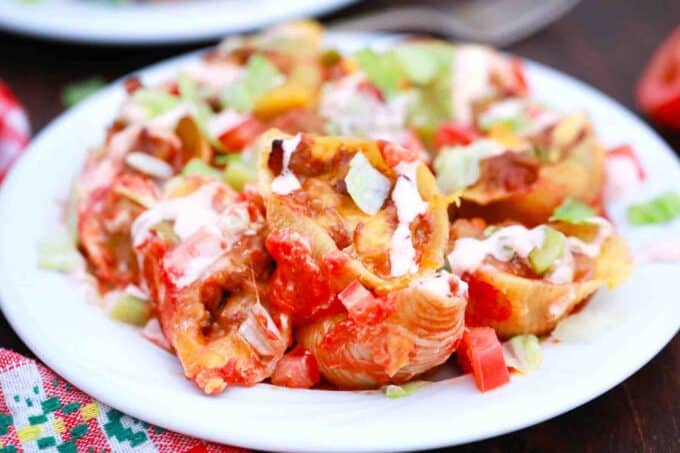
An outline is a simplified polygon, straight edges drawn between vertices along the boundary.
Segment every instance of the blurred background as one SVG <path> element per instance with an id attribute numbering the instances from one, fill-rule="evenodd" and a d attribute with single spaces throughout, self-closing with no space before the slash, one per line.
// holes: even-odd
<path id="1" fill-rule="evenodd" d="M 362 2 L 307 2 L 296 0 L 282 7 L 283 16 L 270 9 L 265 18 L 249 16 L 254 25 L 262 25 L 274 18 L 314 14 L 326 25 L 421 33 L 439 29 L 435 36 L 444 37 L 442 31 L 456 32 L 457 36 L 496 40 L 507 51 L 548 65 L 582 80 L 604 92 L 641 116 L 635 101 L 636 83 L 653 52 L 680 22 L 680 0 L 610 0 L 558 1 L 539 17 L 524 18 L 532 24 L 520 23 L 513 37 L 494 34 L 494 21 L 505 20 L 504 16 L 476 15 L 469 7 L 497 3 L 490 0 L 465 1 L 461 0 L 398 1 L 378 0 Z M 680 451 L 680 340 L 676 337 L 652 362 L 622 384 L 589 404 L 542 424 L 512 434 L 446 451 Z M 216 38 L 186 31 L 190 44 L 177 43 L 178 39 L 157 38 L 159 44 L 151 45 L 149 35 L 135 43 L 101 45 L 102 35 L 61 33 L 59 42 L 49 39 L 55 28 L 48 23 L 12 27 L 12 1 L 37 9 L 42 0 L 4 0 L 0 5 L 0 26 L 13 28 L 22 35 L 0 30 L 0 78 L 7 83 L 27 108 L 33 132 L 37 132 L 64 110 L 63 89 L 73 83 L 88 80 L 95 85 L 116 79 L 131 71 L 172 56 L 216 43 Z M 32 356 L 0 315 L 0 346 Z M 128 3 L 106 5 L 107 21 L 114 20 L 119 32 L 139 25 L 118 17 L 114 6 L 129 7 Z M 281 3 L 259 0 L 254 2 L 221 2 L 219 7 L 260 9 Z M 680 132 L 652 124 L 676 151 L 680 152 Z M 422 12 L 425 7 L 435 8 L 434 14 L 445 18 L 458 17 L 460 24 L 448 23 Z M 421 8 L 399 15 L 395 15 L 395 7 Z M 522 2 L 542 6 L 552 2 Z M 248 22 L 235 25 L 250 28 Z"/>

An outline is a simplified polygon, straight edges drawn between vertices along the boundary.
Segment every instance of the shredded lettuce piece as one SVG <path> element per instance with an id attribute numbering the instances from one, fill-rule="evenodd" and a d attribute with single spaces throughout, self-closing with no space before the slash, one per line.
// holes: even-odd
<path id="1" fill-rule="evenodd" d="M 518 335 L 503 343 L 502 346 L 506 366 L 510 367 L 524 374 L 537 370 L 541 365 L 543 358 L 542 350 L 538 338 L 534 335 Z"/>
<path id="2" fill-rule="evenodd" d="M 369 81 L 379 89 L 386 98 L 390 98 L 397 94 L 402 76 L 402 72 L 398 61 L 392 53 L 379 53 L 371 49 L 366 48 L 355 53 L 354 56 L 360 68 L 366 75 Z"/>
<path id="3" fill-rule="evenodd" d="M 396 399 L 409 396 L 421 388 L 431 384 L 430 381 L 412 381 L 402 385 L 387 385 L 382 388 L 386 396 L 391 399 Z"/>
<path id="4" fill-rule="evenodd" d="M 264 55 L 256 54 L 250 58 L 243 74 L 232 84 L 226 89 L 222 95 L 221 100 L 223 107 L 230 107 L 240 112 L 247 112 L 251 110 L 257 98 L 283 82 L 284 77 L 274 65 Z"/>
<path id="5" fill-rule="evenodd" d="M 151 317 L 152 311 L 149 301 L 139 298 L 128 293 L 123 293 L 118 299 L 115 304 L 111 309 L 109 313 L 109 318 L 139 327 L 143 327 Z"/>
<path id="6" fill-rule="evenodd" d="M 680 195 L 676 192 L 667 192 L 647 202 L 643 203 L 633 204 L 628 207 L 627 213 L 629 222 L 634 225 L 643 225 L 663 223 L 671 221 L 680 215 Z"/>
<path id="7" fill-rule="evenodd" d="M 193 158 L 188 162 L 182 170 L 181 173 L 183 176 L 194 175 L 194 174 L 204 176 L 217 178 L 219 179 L 222 175 L 220 171 L 212 167 L 199 158 Z"/>
<path id="8" fill-rule="evenodd" d="M 153 118 L 169 111 L 173 109 L 179 105 L 181 101 L 179 97 L 175 96 L 168 92 L 159 88 L 155 89 L 149 88 L 142 88 L 135 91 L 132 95 L 133 102 L 143 107 L 147 113 L 147 118 Z"/>
<path id="9" fill-rule="evenodd" d="M 66 107 L 71 107 L 80 102 L 105 86 L 105 81 L 101 76 L 96 76 L 91 78 L 67 84 L 62 90 L 61 95 L 62 104 Z"/>
<path id="10" fill-rule="evenodd" d="M 560 206 L 556 208 L 549 220 L 552 221 L 560 221 L 573 224 L 580 224 L 591 223 L 592 218 L 596 217 L 596 213 L 592 207 L 585 203 L 577 199 L 571 198 L 567 198 Z"/>
<path id="11" fill-rule="evenodd" d="M 578 313 L 570 315 L 559 322 L 551 335 L 551 337 L 563 342 L 578 343 L 586 343 L 595 339 L 620 321 L 620 316 L 586 309 Z"/>
<path id="12" fill-rule="evenodd" d="M 256 176 L 256 162 L 252 159 L 243 158 L 245 156 L 238 154 L 240 155 L 231 155 L 227 157 L 227 166 L 226 166 L 223 178 L 225 182 L 238 191 L 243 190 L 245 184 L 254 180 Z"/>
<path id="13" fill-rule="evenodd" d="M 349 170 L 345 178 L 345 182 L 348 192 L 352 199 L 359 208 L 367 214 L 374 215 L 381 209 L 389 193 L 391 187 L 391 183 L 389 179 L 373 167 L 363 153 L 359 152 L 351 160 L 349 166 Z"/>
<path id="14" fill-rule="evenodd" d="M 536 247 L 529 253 L 528 258 L 529 262 L 536 274 L 542 275 L 552 268 L 555 262 L 564 255 L 567 245 L 567 240 L 564 234 L 550 227 L 543 227 L 545 236 L 543 242 L 540 247 Z"/>
<path id="15" fill-rule="evenodd" d="M 47 237 L 40 241 L 38 252 L 38 266 L 43 269 L 68 273 L 75 270 L 83 265 L 83 261 L 82 256 L 78 253 L 74 239 L 71 234 L 64 232 Z"/>
<path id="16" fill-rule="evenodd" d="M 459 146 L 443 148 L 435 159 L 434 165 L 437 175 L 437 182 L 438 186 L 443 193 L 447 195 L 453 194 L 470 186 L 475 184 L 481 176 L 480 161 L 486 158 L 499 154 L 502 150 L 498 144 L 489 140 L 478 140 L 466 146 Z"/>
<path id="17" fill-rule="evenodd" d="M 444 43 L 434 42 L 412 42 L 396 46 L 392 51 L 396 59 L 400 65 L 409 81 L 416 84 L 424 85 L 433 82 L 438 75 L 444 70 L 448 69 L 452 62 L 454 52 L 453 47 Z"/>

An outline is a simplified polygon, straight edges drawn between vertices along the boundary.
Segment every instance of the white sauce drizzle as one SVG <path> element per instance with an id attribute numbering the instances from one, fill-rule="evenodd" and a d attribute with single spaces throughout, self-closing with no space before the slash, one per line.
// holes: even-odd
<path id="1" fill-rule="evenodd" d="M 294 153 L 301 141 L 302 136 L 299 132 L 295 137 L 287 140 L 283 140 L 282 147 L 283 150 L 282 169 L 281 173 L 272 182 L 272 191 L 280 195 L 287 195 L 299 189 L 301 186 L 299 181 L 295 175 L 289 168 L 290 160 L 293 153 Z"/>
<path id="2" fill-rule="evenodd" d="M 128 166 L 140 172 L 161 179 L 166 179 L 171 178 L 174 172 L 172 167 L 164 161 L 151 155 L 142 152 L 134 151 L 127 154 L 125 158 L 125 161 Z"/>
<path id="3" fill-rule="evenodd" d="M 450 267 L 455 274 L 460 275 L 466 272 L 473 272 L 481 267 L 486 257 L 490 256 L 500 261 L 509 262 L 515 255 L 526 259 L 533 249 L 541 246 L 545 238 L 545 226 L 539 226 L 532 229 L 528 229 L 521 225 L 513 225 L 498 230 L 484 240 L 473 238 L 461 238 L 456 241 L 453 250 L 447 257 Z M 546 281 L 556 284 L 563 284 L 573 281 L 574 273 L 574 264 L 573 253 L 580 253 L 592 258 L 598 255 L 603 242 L 612 234 L 613 230 L 611 224 L 603 218 L 595 217 L 587 220 L 591 223 L 598 225 L 597 237 L 588 243 L 574 237 L 567 237 L 566 248 L 563 255 L 553 263 L 551 271 L 545 276 Z"/>
<path id="4" fill-rule="evenodd" d="M 163 221 L 174 221 L 174 231 L 183 241 L 203 226 L 211 228 L 218 232 L 218 214 L 213 207 L 213 199 L 219 187 L 219 183 L 210 183 L 203 186 L 186 197 L 177 198 L 158 202 L 150 209 L 141 214 L 132 225 L 132 232 L 133 242 L 136 247 L 143 242 L 151 228 Z"/>
<path id="5" fill-rule="evenodd" d="M 463 297 L 467 296 L 468 287 L 467 283 L 462 280 L 456 275 L 442 269 L 433 275 L 414 280 L 410 285 L 411 288 L 417 288 L 424 289 L 440 297 L 453 297 L 451 296 Z M 452 293 L 451 288 L 453 282 L 456 286 L 456 291 Z"/>
<path id="6" fill-rule="evenodd" d="M 228 87 L 236 81 L 244 69 L 240 66 L 226 62 L 213 62 L 199 61 L 185 66 L 181 71 L 206 88 L 212 95 L 219 95 Z"/>
<path id="7" fill-rule="evenodd" d="M 421 197 L 417 185 L 417 170 L 421 163 L 417 162 L 401 162 L 395 167 L 398 177 L 392 193 L 392 199 L 397 209 L 398 225 L 392 237 L 390 251 L 391 276 L 396 277 L 417 272 L 418 268 L 415 258 L 416 253 L 413 244 L 410 226 L 417 216 L 427 211 L 428 205 Z"/>
<path id="8" fill-rule="evenodd" d="M 358 72 L 334 82 L 326 84 L 323 89 L 319 106 L 319 112 L 323 118 L 327 120 L 331 126 L 327 133 L 334 135 L 359 136 L 375 139 L 383 139 L 403 144 L 408 137 L 403 134 L 405 128 L 411 96 L 405 94 L 396 96 L 385 102 L 360 89 L 360 85 L 367 81 L 364 74 Z"/>

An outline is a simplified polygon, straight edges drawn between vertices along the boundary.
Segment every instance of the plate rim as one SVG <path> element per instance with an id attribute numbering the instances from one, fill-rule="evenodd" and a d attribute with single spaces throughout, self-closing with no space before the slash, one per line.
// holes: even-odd
<path id="1" fill-rule="evenodd" d="M 114 392 L 107 392 L 78 374 L 79 369 L 67 367 L 68 362 L 55 357 L 47 345 L 41 343 L 29 331 L 30 324 L 22 322 L 18 308 L 22 302 L 12 304 L 9 310 L 7 300 L 12 297 L 12 288 L 9 281 L 0 272 L 0 307 L 13 329 L 26 345 L 45 363 L 57 373 L 96 399 L 110 406 L 115 407 L 130 415 L 187 435 L 197 436 L 217 442 L 238 443 L 252 448 L 281 450 L 281 445 L 250 439 L 246 442 L 228 440 L 211 432 L 189 431 L 175 419 L 161 411 L 143 407 L 131 400 L 123 401 L 115 398 Z M 464 436 L 457 436 L 455 442 L 440 437 L 435 440 L 416 440 L 398 445 L 374 443 L 364 450 L 383 451 L 387 448 L 394 450 L 408 450 L 440 447 L 472 442 L 519 430 L 550 419 L 574 409 L 605 393 L 628 378 L 655 357 L 677 334 L 677 327 L 675 332 L 645 349 L 645 360 L 640 363 L 628 362 L 625 371 L 619 374 L 624 378 L 611 380 L 606 385 L 595 388 L 580 398 L 551 411 L 546 411 L 530 419 L 497 424 L 495 429 Z M 62 123 L 66 123 L 82 109 L 101 98 L 111 96 L 111 92 L 117 89 L 127 75 L 110 84 L 99 93 L 55 118 L 33 138 L 32 143 L 6 177 L 4 186 L 0 193 L 0 213 L 7 209 L 5 200 L 9 197 L 7 188 L 15 185 L 16 176 L 33 150 L 33 144 L 60 127 Z M 671 156 L 678 162 L 677 157 L 671 148 L 652 128 L 624 106 L 599 90 L 566 73 L 529 59 L 524 59 L 528 64 L 554 76 L 565 79 L 587 93 L 594 94 L 607 103 L 609 108 L 615 108 L 630 118 L 658 142 L 660 151 Z M 198 50 L 173 57 L 137 70 L 130 74 L 142 74 L 165 67 L 169 69 L 194 58 L 205 50 Z M 361 33 L 328 33 L 340 40 L 344 34 L 359 40 L 380 39 L 382 35 L 388 39 L 395 39 L 396 35 Z M 301 446 L 290 442 L 282 448 L 300 451 L 317 451 L 321 448 L 329 452 L 328 443 L 318 443 Z M 0 223 L 0 233 L 5 228 Z M 293 392 L 305 391 L 286 389 Z"/>
<path id="2" fill-rule="evenodd" d="M 227 35 L 245 32 L 271 25 L 278 22 L 323 16 L 342 9 L 363 0 L 299 0 L 305 2 L 299 9 L 259 16 L 242 24 L 216 26 L 203 30 L 197 25 L 188 29 L 183 29 L 178 26 L 171 29 L 158 29 L 155 35 L 124 35 L 119 27 L 109 24 L 105 31 L 95 33 L 77 27 L 73 28 L 64 24 L 59 28 L 50 27 L 46 29 L 35 19 L 26 19 L 24 11 L 28 8 L 41 6 L 18 3 L 14 4 L 10 1 L 0 2 L 0 29 L 17 35 L 50 41 L 90 45 L 113 46 L 121 45 L 135 47 L 151 45 L 163 45 L 199 43 L 220 39 Z M 179 10 L 176 3 L 171 2 L 166 5 L 149 5 L 158 10 L 153 15 L 156 19 Z M 94 15 L 98 10 L 103 16 L 112 6 L 110 5 L 93 4 L 77 6 Z M 144 5 L 115 5 L 119 8 L 125 8 L 125 13 L 134 15 L 134 9 Z M 236 2 L 220 0 L 210 0 L 217 7 L 225 3 L 234 4 Z M 178 5 L 191 12 L 192 5 Z M 269 4 L 278 0 L 268 0 Z"/>

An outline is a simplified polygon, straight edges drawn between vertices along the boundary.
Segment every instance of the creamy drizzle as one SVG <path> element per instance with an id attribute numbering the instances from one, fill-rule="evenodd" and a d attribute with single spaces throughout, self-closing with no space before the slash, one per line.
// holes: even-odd
<path id="1" fill-rule="evenodd" d="M 526 259 L 533 249 L 541 246 L 545 238 L 545 226 L 539 226 L 532 229 L 528 229 L 521 225 L 513 225 L 498 230 L 484 240 L 473 238 L 461 238 L 456 241 L 453 250 L 447 257 L 450 267 L 455 274 L 461 275 L 467 272 L 473 272 L 481 267 L 486 257 L 490 256 L 500 261 L 507 262 L 516 256 Z M 568 237 L 564 254 L 553 263 L 551 271 L 545 276 L 547 281 L 557 284 L 563 284 L 573 281 L 574 273 L 574 262 L 573 253 L 578 253 L 594 258 L 599 254 L 603 242 L 612 234 L 613 230 L 610 223 L 603 218 L 595 217 L 587 221 L 598 226 L 597 237 L 590 242 L 586 242 L 574 237 Z"/>
<path id="2" fill-rule="evenodd" d="M 415 288 L 424 289 L 440 297 L 449 297 L 453 296 L 462 297 L 467 297 L 468 286 L 467 283 L 462 280 L 456 275 L 442 269 L 433 275 L 414 280 L 410 285 L 411 288 Z M 456 286 L 456 290 L 452 293 L 451 286 L 453 282 Z"/>
<path id="3" fill-rule="evenodd" d="M 299 181 L 295 175 L 289 168 L 290 160 L 293 153 L 294 153 L 301 141 L 302 136 L 299 132 L 294 138 L 283 140 L 282 145 L 283 152 L 282 167 L 282 171 L 272 182 L 272 191 L 280 195 L 287 195 L 299 189 L 301 186 Z"/>
<path id="4" fill-rule="evenodd" d="M 396 277 L 417 272 L 418 268 L 415 258 L 416 254 L 409 225 L 415 220 L 417 216 L 427 211 L 428 205 L 421 197 L 417 185 L 417 169 L 421 163 L 417 162 L 401 162 L 395 167 L 398 177 L 392 193 L 392 200 L 397 210 L 398 225 L 392 237 L 390 252 L 391 276 Z"/>
<path id="5" fill-rule="evenodd" d="M 375 96 L 360 89 L 361 84 L 366 82 L 366 76 L 359 72 L 343 78 L 338 81 L 329 83 L 323 88 L 319 108 L 320 115 L 331 124 L 327 132 L 333 135 L 358 136 L 375 139 L 382 139 L 404 144 L 406 137 L 403 133 L 405 128 L 409 105 L 411 98 L 407 95 L 399 95 L 385 102 Z"/>
<path id="6" fill-rule="evenodd" d="M 605 161 L 605 177 L 604 194 L 605 200 L 609 202 L 627 198 L 640 182 L 641 182 L 637 168 L 635 164 L 629 157 L 608 155 Z"/>
<path id="7" fill-rule="evenodd" d="M 486 47 L 475 45 L 464 45 L 457 47 L 453 60 L 452 76 L 453 116 L 454 121 L 464 125 L 471 125 L 473 118 L 472 106 L 474 102 L 488 95 L 493 91 L 490 82 L 490 67 L 491 51 Z"/>
<path id="8" fill-rule="evenodd" d="M 132 225 L 132 234 L 134 246 L 138 246 L 143 242 L 151 228 L 164 221 L 174 221 L 174 231 L 183 241 L 203 226 L 219 231 L 217 226 L 218 222 L 218 214 L 213 207 L 213 200 L 219 188 L 219 183 L 208 183 L 186 197 L 177 198 L 158 202 L 150 209 L 141 214 Z"/>
<path id="9" fill-rule="evenodd" d="M 240 66 L 232 63 L 224 62 L 212 62 L 200 61 L 185 66 L 181 71 L 201 85 L 207 88 L 210 94 L 217 95 L 221 94 L 224 90 L 236 81 L 244 69 Z"/>

